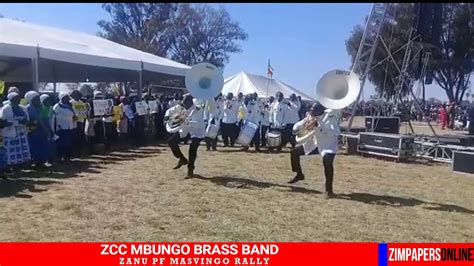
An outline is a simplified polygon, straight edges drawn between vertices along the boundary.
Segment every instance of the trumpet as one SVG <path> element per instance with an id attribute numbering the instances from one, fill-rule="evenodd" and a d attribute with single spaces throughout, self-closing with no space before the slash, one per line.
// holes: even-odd
<path id="1" fill-rule="evenodd" d="M 315 117 L 309 114 L 308 114 L 302 127 L 298 130 L 293 132 L 295 134 L 296 138 L 295 137 L 296 142 L 300 144 L 303 143 L 307 142 L 316 132 L 316 131 L 319 126 L 319 124 Z"/>

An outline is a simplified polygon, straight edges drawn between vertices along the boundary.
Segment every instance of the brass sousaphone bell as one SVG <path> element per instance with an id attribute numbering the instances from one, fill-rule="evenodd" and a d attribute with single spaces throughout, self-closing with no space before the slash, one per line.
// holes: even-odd
<path id="1" fill-rule="evenodd" d="M 185 77 L 185 86 L 188 91 L 195 99 L 195 104 L 200 105 L 207 100 L 213 100 L 221 91 L 224 84 L 223 72 L 215 66 L 209 63 L 200 63 L 193 66 L 188 72 Z M 175 116 L 170 118 L 166 124 L 166 128 L 169 133 L 175 133 L 182 129 L 183 125 L 187 123 L 190 115 L 186 116 L 186 109 L 180 106 L 181 109 Z"/>
<path id="2" fill-rule="evenodd" d="M 356 101 L 360 91 L 360 80 L 357 74 L 351 71 L 337 69 L 328 72 L 322 76 L 322 77 L 318 82 L 316 88 L 316 98 L 322 105 L 328 109 L 339 110 L 344 108 Z M 317 127 L 310 127 L 305 125 L 305 127 L 297 132 L 295 132 L 296 136 L 296 141 L 299 143 L 304 143 L 314 136 Z M 312 123 L 307 123 L 307 125 L 315 125 Z"/>

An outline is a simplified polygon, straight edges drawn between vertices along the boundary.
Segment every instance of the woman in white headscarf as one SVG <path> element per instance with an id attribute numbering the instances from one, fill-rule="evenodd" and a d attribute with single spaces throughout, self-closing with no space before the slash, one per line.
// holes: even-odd
<path id="1" fill-rule="evenodd" d="M 28 139 L 30 147 L 30 151 L 31 157 L 34 162 L 36 167 L 41 167 L 45 164 L 48 159 L 48 144 L 49 126 L 41 117 L 42 105 L 40 99 L 40 94 L 35 91 L 30 91 L 25 94 L 25 98 L 28 102 L 27 109 L 29 120 L 31 126 L 28 135 Z"/>
<path id="2" fill-rule="evenodd" d="M 58 159 L 67 162 L 70 160 L 72 154 L 74 122 L 75 116 L 72 106 L 70 103 L 70 98 L 68 94 L 63 92 L 59 94 L 59 102 L 53 108 L 54 113 L 55 117 L 55 134 L 59 137 L 57 141 L 57 145 Z"/>
<path id="3" fill-rule="evenodd" d="M 2 132 L 4 139 L 4 144 L 6 151 L 8 165 L 12 166 L 24 164 L 30 161 L 29 143 L 28 142 L 26 125 L 28 121 L 27 113 L 19 105 L 21 99 L 19 94 L 16 92 L 11 92 L 7 95 L 8 101 L 1 110 L 1 118 L 5 120 L 9 123 L 9 126 L 3 128 Z"/>

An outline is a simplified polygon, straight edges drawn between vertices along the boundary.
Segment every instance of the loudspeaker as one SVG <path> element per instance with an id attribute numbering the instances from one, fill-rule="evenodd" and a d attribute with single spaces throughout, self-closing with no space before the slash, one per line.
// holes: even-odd
<path id="1" fill-rule="evenodd" d="M 398 134 L 399 133 L 400 123 L 400 118 L 398 117 L 390 117 L 370 116 L 366 116 L 365 119 L 366 130 L 369 132 L 390 133 L 394 134 Z"/>
<path id="2" fill-rule="evenodd" d="M 471 162 L 474 162 L 474 152 L 456 151 L 453 154 L 452 167 L 453 171 L 458 172 L 469 173 L 474 174 L 474 164 Z"/>

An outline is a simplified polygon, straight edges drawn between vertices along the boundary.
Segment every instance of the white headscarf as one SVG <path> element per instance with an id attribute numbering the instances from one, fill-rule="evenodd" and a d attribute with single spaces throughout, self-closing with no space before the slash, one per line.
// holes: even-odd
<path id="1" fill-rule="evenodd" d="M 96 90 L 95 92 L 94 90 L 93 96 L 94 98 L 101 97 L 103 96 L 101 91 Z"/>
<path id="2" fill-rule="evenodd" d="M 61 102 L 63 98 L 67 96 L 68 96 L 70 95 L 66 92 L 61 92 L 59 95 L 59 99 Z"/>
<path id="3" fill-rule="evenodd" d="M 17 87 L 9 87 L 8 92 L 8 94 L 14 92 L 18 93 L 19 95 L 20 91 Z"/>
<path id="4" fill-rule="evenodd" d="M 8 92 L 7 98 L 8 100 L 12 100 L 14 97 L 19 96 L 19 94 L 15 92 L 10 92 L 9 94 Z"/>
<path id="5" fill-rule="evenodd" d="M 45 100 L 51 97 L 47 94 L 42 94 L 40 97 L 41 104 L 42 102 L 43 104 Z"/>
<path id="6" fill-rule="evenodd" d="M 29 104 L 30 102 L 31 104 L 31 101 L 35 98 L 39 96 L 39 93 L 35 91 L 29 91 L 25 94 L 25 98 Z"/>

